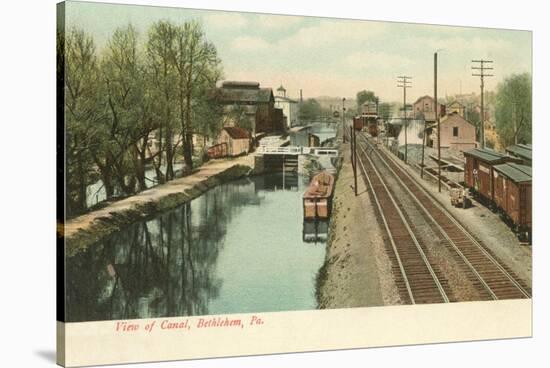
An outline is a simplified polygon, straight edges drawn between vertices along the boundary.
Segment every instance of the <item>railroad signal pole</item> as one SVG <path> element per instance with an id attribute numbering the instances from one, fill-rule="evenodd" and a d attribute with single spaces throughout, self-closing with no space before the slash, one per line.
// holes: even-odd
<path id="1" fill-rule="evenodd" d="M 408 127 L 407 118 L 406 92 L 406 89 L 412 87 L 410 79 L 412 79 L 412 77 L 408 76 L 398 76 L 397 79 L 398 84 L 397 87 L 399 88 L 403 88 L 403 109 L 404 115 L 403 119 L 405 130 L 405 158 L 404 160 L 407 164 L 408 154 L 407 130 Z"/>
<path id="2" fill-rule="evenodd" d="M 485 65 L 490 63 L 492 66 L 493 60 L 487 60 L 481 59 L 479 60 L 472 60 L 472 62 L 475 66 L 470 67 L 473 71 L 472 76 L 480 76 L 481 102 L 481 113 L 480 140 L 481 148 L 484 149 L 485 147 L 484 116 L 485 118 L 484 105 L 484 78 L 494 76 L 491 74 L 486 74 L 486 71 L 494 69 Z"/>

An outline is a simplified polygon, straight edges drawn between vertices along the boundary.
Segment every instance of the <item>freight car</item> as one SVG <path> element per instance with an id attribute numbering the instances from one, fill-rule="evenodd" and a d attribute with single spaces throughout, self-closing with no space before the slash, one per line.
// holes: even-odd
<path id="1" fill-rule="evenodd" d="M 506 163 L 493 166 L 494 172 L 494 201 L 498 209 L 501 213 L 504 219 L 521 238 L 519 239 L 531 241 L 532 215 L 532 170 L 530 166 L 513 163 Z"/>
<path id="2" fill-rule="evenodd" d="M 478 148 L 463 152 L 466 160 L 464 174 L 465 185 L 471 192 L 476 199 L 494 209 L 494 186 L 493 182 L 494 176 L 494 166 L 505 163 L 512 162 L 518 163 L 519 159 L 490 150 Z"/>
<path id="3" fill-rule="evenodd" d="M 522 164 L 530 166 L 532 165 L 532 145 L 528 144 L 515 144 L 517 145 L 513 145 L 506 148 L 506 152 L 510 155 L 518 158 L 522 160 Z"/>
<path id="4" fill-rule="evenodd" d="M 356 131 L 360 131 L 363 129 L 364 125 L 364 120 L 360 117 L 354 117 L 353 120 L 353 127 Z"/>
<path id="5" fill-rule="evenodd" d="M 373 137 L 377 137 L 379 132 L 378 124 L 377 120 L 368 120 L 367 123 L 367 129 L 369 134 Z"/>

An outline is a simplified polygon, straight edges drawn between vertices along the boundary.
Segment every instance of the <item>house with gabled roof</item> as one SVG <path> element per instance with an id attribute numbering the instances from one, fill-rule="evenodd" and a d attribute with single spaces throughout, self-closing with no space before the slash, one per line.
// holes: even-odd
<path id="1" fill-rule="evenodd" d="M 449 148 L 461 151 L 469 150 L 477 147 L 476 134 L 476 129 L 475 125 L 467 120 L 456 112 L 453 112 L 440 119 L 441 141 L 441 148 Z M 429 130 L 431 134 L 428 141 L 432 143 L 433 147 L 437 147 L 438 144 L 437 129 L 435 126 Z"/>
<path id="2" fill-rule="evenodd" d="M 226 150 L 228 156 L 237 156 L 243 154 L 248 154 L 250 147 L 250 136 L 249 132 L 245 129 L 239 127 L 233 126 L 235 127 L 224 127 L 221 131 L 217 138 L 217 145 L 225 144 Z"/>
<path id="3" fill-rule="evenodd" d="M 466 106 L 461 103 L 456 100 L 446 105 L 446 112 L 447 114 L 456 113 L 462 117 L 465 118 Z"/>
<path id="4" fill-rule="evenodd" d="M 413 114 L 414 118 L 419 119 L 424 119 L 427 123 L 435 122 L 435 102 L 433 97 L 426 95 L 418 98 L 413 104 Z M 444 115 L 446 111 L 444 105 L 437 103 L 438 113 L 440 117 Z"/>

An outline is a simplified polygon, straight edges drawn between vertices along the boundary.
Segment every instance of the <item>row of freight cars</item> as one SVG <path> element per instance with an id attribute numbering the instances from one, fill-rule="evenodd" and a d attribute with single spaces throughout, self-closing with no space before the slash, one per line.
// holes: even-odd
<path id="1" fill-rule="evenodd" d="M 505 220 L 522 240 L 531 240 L 532 224 L 532 180 L 531 155 L 531 146 L 518 145 L 522 149 L 523 155 L 506 155 L 491 150 L 481 149 L 475 149 L 464 152 L 466 161 L 464 173 L 465 184 L 479 201 L 500 212 Z M 507 150 L 510 154 L 514 152 Z"/>

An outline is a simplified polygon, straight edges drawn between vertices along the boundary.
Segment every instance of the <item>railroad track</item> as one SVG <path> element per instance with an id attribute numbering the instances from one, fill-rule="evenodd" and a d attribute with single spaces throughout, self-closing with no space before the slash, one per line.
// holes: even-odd
<path id="1" fill-rule="evenodd" d="M 461 262 L 464 271 L 483 299 L 489 300 L 527 298 L 531 298 L 531 290 L 508 268 L 478 239 L 471 234 L 432 196 L 422 187 L 418 184 L 414 178 L 396 163 L 396 161 L 385 152 L 374 147 L 363 134 L 359 134 L 358 138 L 360 151 L 363 158 L 358 165 L 368 174 L 367 166 L 371 165 L 375 172 L 375 164 L 373 158 L 393 175 L 402 188 L 408 193 L 433 230 L 439 237 L 441 242 L 454 252 L 455 258 Z M 373 183 L 368 183 L 375 193 L 381 189 Z M 444 275 L 439 275 L 439 278 L 444 280 Z"/>
<path id="2" fill-rule="evenodd" d="M 397 265 L 394 270 L 394 274 L 401 276 L 397 278 L 397 285 L 401 295 L 404 299 L 412 304 L 437 303 L 449 302 L 449 291 L 447 282 L 439 276 L 430 263 L 425 252 L 425 247 L 417 237 L 413 228 L 399 207 L 397 202 L 367 154 L 363 154 L 358 156 L 358 165 L 364 179 L 373 190 L 370 191 L 388 235 L 392 250 L 390 254 Z"/>

